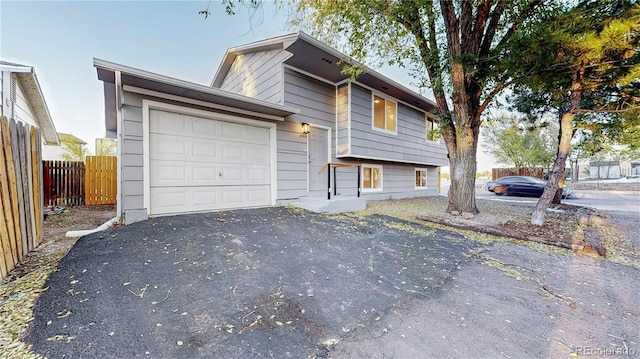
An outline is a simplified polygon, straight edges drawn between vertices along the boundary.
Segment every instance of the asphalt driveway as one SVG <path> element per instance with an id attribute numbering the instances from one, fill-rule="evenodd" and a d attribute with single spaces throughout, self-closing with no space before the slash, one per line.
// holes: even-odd
<path id="1" fill-rule="evenodd" d="M 35 318 L 25 338 L 36 352 L 51 358 L 144 358 L 349 357 L 541 357 L 575 353 L 587 347 L 638 350 L 639 317 L 637 284 L 640 277 L 638 269 L 571 254 L 548 254 L 510 243 L 479 244 L 456 234 L 383 216 L 322 215 L 286 208 L 268 208 L 159 218 L 83 237 L 60 263 L 35 306 Z"/>
<path id="2" fill-rule="evenodd" d="M 473 245 L 457 235 L 437 230 L 426 230 L 415 225 L 383 217 L 361 218 L 340 216 L 329 217 L 285 208 L 270 208 L 161 218 L 83 237 L 63 260 L 47 284 L 51 288 L 42 295 L 36 306 L 36 319 L 29 338 L 37 352 L 50 357 L 145 357 L 240 357 L 255 356 L 292 357 L 323 356 L 337 340 L 370 330 L 382 333 L 385 315 L 396 308 L 407 306 L 413 300 L 437 296 Z"/>

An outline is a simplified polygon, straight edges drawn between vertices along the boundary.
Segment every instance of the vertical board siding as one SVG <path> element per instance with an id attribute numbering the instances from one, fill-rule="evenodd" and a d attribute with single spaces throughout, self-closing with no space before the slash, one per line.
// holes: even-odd
<path id="1" fill-rule="evenodd" d="M 447 165 L 445 146 L 439 143 L 426 141 L 425 114 L 401 103 L 397 104 L 398 115 L 397 122 L 397 133 L 395 134 L 374 130 L 372 126 L 372 106 L 371 91 L 352 83 L 351 88 L 351 155 L 377 158 L 392 161 L 397 161 L 435 165 Z"/>
<path id="2" fill-rule="evenodd" d="M 3 116 L 0 120 L 0 143 L 3 147 L 0 151 L 0 197 L 2 205 L 0 209 L 0 278 L 4 278 L 28 253 L 42 243 L 43 239 L 42 232 L 43 214 L 41 202 L 41 182 L 42 174 L 40 164 L 42 160 L 41 149 L 41 131 L 27 124 L 10 120 Z"/>
<path id="3" fill-rule="evenodd" d="M 518 168 L 520 169 L 512 168 L 492 168 L 492 180 L 496 180 L 503 177 L 510 176 L 530 176 L 539 178 L 543 178 L 544 174 L 544 168 Z"/>
<path id="4" fill-rule="evenodd" d="M 270 50 L 237 55 L 228 73 L 222 83 L 219 89 L 274 103 L 281 103 L 282 99 L 281 87 L 282 75 L 282 63 L 289 55 L 284 51 L 280 49 Z"/>
<path id="5" fill-rule="evenodd" d="M 336 152 L 338 156 L 343 155 L 347 155 L 349 152 L 349 113 L 348 115 L 349 105 L 348 91 L 349 87 L 347 83 L 337 89 L 337 131 Z"/>
<path id="6" fill-rule="evenodd" d="M 117 180 L 117 161 L 115 156 L 87 156 L 85 160 L 85 180 L 84 184 L 85 190 L 85 205 L 116 204 Z"/>

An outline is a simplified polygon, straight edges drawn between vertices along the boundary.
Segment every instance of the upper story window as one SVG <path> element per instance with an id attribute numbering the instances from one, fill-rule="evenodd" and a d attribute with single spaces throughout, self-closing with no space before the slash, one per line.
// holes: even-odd
<path id="1" fill-rule="evenodd" d="M 373 98 L 373 129 L 379 129 L 391 132 L 396 133 L 397 115 L 397 104 L 394 102 L 378 96 L 374 95 Z"/>
<path id="2" fill-rule="evenodd" d="M 440 138 L 440 134 L 437 121 L 429 117 L 425 117 L 426 129 L 426 139 L 429 141 L 439 142 Z"/>

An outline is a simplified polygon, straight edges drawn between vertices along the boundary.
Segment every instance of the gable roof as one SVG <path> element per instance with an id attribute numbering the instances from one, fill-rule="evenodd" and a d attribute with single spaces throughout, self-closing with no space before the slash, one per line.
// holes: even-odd
<path id="1" fill-rule="evenodd" d="M 42 135 L 47 145 L 60 145 L 59 139 L 47 105 L 38 80 L 36 74 L 34 67 L 8 62 L 4 61 L 0 61 L 0 71 L 7 71 L 13 73 L 19 82 L 24 93 L 30 105 L 39 128 L 42 130 Z"/>
<path id="2" fill-rule="evenodd" d="M 105 83 L 105 125 L 107 131 L 116 131 L 116 98 L 114 88 L 116 81 L 116 73 L 119 73 L 121 85 L 144 89 L 162 93 L 220 105 L 230 109 L 244 110 L 263 115 L 282 118 L 300 111 L 290 107 L 264 101 L 199 84 L 135 68 L 99 59 L 94 58 L 94 66 L 97 70 L 98 79 Z"/>
<path id="3" fill-rule="evenodd" d="M 58 133 L 58 136 L 61 141 L 67 141 L 77 143 L 81 145 L 85 145 L 88 144 L 84 141 L 77 137 L 72 134 L 62 133 Z"/>
<path id="4" fill-rule="evenodd" d="M 346 55 L 303 32 L 298 32 L 252 43 L 228 49 L 225 54 L 211 83 L 212 87 L 219 88 L 222 84 L 237 56 L 254 52 L 281 49 L 292 54 L 284 63 L 300 69 L 312 74 L 336 83 L 346 80 L 350 76 L 341 73 L 340 61 L 346 62 L 364 69 L 364 72 L 357 77 L 358 82 L 383 93 L 387 94 L 425 111 L 429 111 L 435 108 L 436 104 L 431 100 L 366 66 L 350 58 Z"/>

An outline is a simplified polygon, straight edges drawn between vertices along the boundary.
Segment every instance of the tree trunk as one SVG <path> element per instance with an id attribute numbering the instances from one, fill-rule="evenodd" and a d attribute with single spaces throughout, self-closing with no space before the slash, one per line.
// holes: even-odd
<path id="1" fill-rule="evenodd" d="M 531 223 L 538 226 L 544 225 L 544 220 L 546 211 L 554 197 L 562 194 L 557 192 L 564 186 L 566 161 L 571 149 L 571 141 L 574 132 L 573 125 L 573 121 L 576 113 L 579 109 L 583 91 L 582 82 L 586 69 L 586 65 L 583 61 L 573 74 L 572 84 L 569 97 L 570 105 L 568 111 L 562 114 L 560 120 L 559 138 L 557 155 L 553 167 L 552 172 L 543 192 L 532 214 Z"/>
<path id="2" fill-rule="evenodd" d="M 478 143 L 479 127 L 473 129 L 471 125 L 465 126 L 455 132 L 455 142 L 451 141 L 447 143 L 449 155 L 451 182 L 448 194 L 448 201 L 447 212 L 456 211 L 461 212 L 467 212 L 475 214 L 479 213 L 476 205 L 475 190 L 475 176 L 477 168 L 476 156 Z M 472 123 L 474 121 L 468 120 Z"/>
<path id="3" fill-rule="evenodd" d="M 556 158 L 554 162 L 550 177 L 531 217 L 531 224 L 541 226 L 543 225 L 547 209 L 554 199 L 558 197 L 557 203 L 560 203 L 559 199 L 561 195 L 564 182 L 564 176 L 567 158 L 571 148 L 571 140 L 573 132 L 573 120 L 576 114 L 572 112 L 567 112 L 562 115 L 560 123 L 560 138 L 558 146 L 558 150 Z"/>

